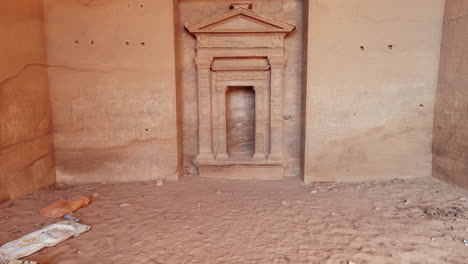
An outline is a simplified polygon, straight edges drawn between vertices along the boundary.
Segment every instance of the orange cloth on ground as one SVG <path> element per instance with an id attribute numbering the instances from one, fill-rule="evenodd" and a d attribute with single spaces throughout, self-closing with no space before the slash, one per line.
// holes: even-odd
<path id="1" fill-rule="evenodd" d="M 87 197 L 79 196 L 76 198 L 63 198 L 54 202 L 54 203 L 45 208 L 40 211 L 41 215 L 48 217 L 55 218 L 61 218 L 67 214 L 75 211 L 79 209 L 88 205 L 90 200 Z"/>

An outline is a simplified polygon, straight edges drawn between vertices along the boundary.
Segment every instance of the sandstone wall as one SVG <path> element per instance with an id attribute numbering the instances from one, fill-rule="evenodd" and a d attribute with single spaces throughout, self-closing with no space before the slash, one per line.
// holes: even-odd
<path id="1" fill-rule="evenodd" d="M 297 29 L 286 37 L 286 51 L 288 59 L 285 75 L 285 117 L 285 153 L 288 163 L 286 170 L 286 176 L 300 176 L 302 107 L 301 99 L 302 91 L 302 73 L 303 11 L 303 0 L 255 0 L 254 1 L 236 1 L 238 2 L 253 2 L 253 11 L 296 25 Z M 192 162 L 193 158 L 198 154 L 198 124 L 197 73 L 194 59 L 196 55 L 196 40 L 184 29 L 184 24 L 188 22 L 195 22 L 228 11 L 230 4 L 236 0 L 178 0 L 178 9 L 177 42 L 179 56 L 178 63 L 181 72 L 180 81 L 180 89 L 182 96 L 183 111 L 182 122 L 182 130 L 184 153 L 184 167 L 187 172 L 193 174 L 198 173 Z"/>
<path id="2" fill-rule="evenodd" d="M 0 152 L 0 200 L 9 199 L 30 192 L 35 189 L 55 183 L 54 155 L 53 148 L 52 121 L 46 65 L 46 53 L 43 26 L 42 0 L 15 0 L 13 1 L 0 1 Z"/>
<path id="3" fill-rule="evenodd" d="M 152 180 L 160 178 L 178 179 L 178 151 L 177 142 L 174 33 L 174 8 L 172 0 L 44 0 L 44 7 L 50 83 L 52 99 L 57 180 L 65 183 L 112 181 L 133 181 Z"/>
<path id="4" fill-rule="evenodd" d="M 439 84 L 435 111 L 434 144 L 433 175 L 442 179 L 462 186 L 468 189 L 468 2 L 465 0 L 447 0 L 446 4 L 440 65 Z"/>
<path id="5" fill-rule="evenodd" d="M 304 176 L 306 182 L 318 181 L 359 180 L 431 176 L 432 140 L 435 96 L 436 92 L 444 0 L 348 0 L 309 0 L 306 14 L 308 41 L 305 51 L 307 79 L 305 83 L 306 98 Z"/>

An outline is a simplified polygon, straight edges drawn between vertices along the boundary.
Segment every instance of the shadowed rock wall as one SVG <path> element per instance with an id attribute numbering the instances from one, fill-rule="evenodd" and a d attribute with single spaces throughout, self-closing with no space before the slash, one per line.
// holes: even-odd
<path id="1" fill-rule="evenodd" d="M 432 143 L 435 95 L 436 94 L 444 0 L 349 0 L 308 0 L 306 11 L 308 43 L 305 52 L 307 79 L 305 83 L 306 99 L 304 174 L 305 182 L 360 180 L 430 176 L 432 165 Z"/>
<path id="2" fill-rule="evenodd" d="M 468 189 L 468 1 L 464 0 L 447 0 L 446 3 L 441 55 L 439 81 L 435 113 L 434 142 L 433 176 L 462 186 Z"/>
<path id="3" fill-rule="evenodd" d="M 46 52 L 44 36 L 42 0 L 16 0 L 12 1 L 0 1 L 0 152 L 0 200 L 9 199 L 16 197 L 42 187 L 55 183 L 55 175 L 51 110 L 46 67 Z"/>
<path id="4" fill-rule="evenodd" d="M 178 159 L 176 109 L 174 34 L 174 8 L 172 0 L 92 0 L 44 0 L 44 6 L 50 83 L 54 121 L 54 132 L 57 180 L 65 183 L 112 181 L 133 181 L 152 180 L 160 178 L 178 179 Z"/>

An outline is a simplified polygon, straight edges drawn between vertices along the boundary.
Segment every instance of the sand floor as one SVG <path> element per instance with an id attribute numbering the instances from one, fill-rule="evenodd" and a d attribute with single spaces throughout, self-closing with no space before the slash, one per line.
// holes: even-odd
<path id="1" fill-rule="evenodd" d="M 110 183 L 52 187 L 0 205 L 0 245 L 38 229 L 40 224 L 48 225 L 58 220 L 42 217 L 38 211 L 57 199 L 67 196 L 98 194 L 89 206 L 74 214 L 93 227 L 89 232 L 53 247 L 45 249 L 27 258 L 44 264 L 101 263 L 338 263 L 422 263 L 468 263 L 468 246 L 464 246 L 463 239 L 468 239 L 468 192 L 432 179 L 397 180 L 380 182 L 338 183 L 306 186 L 298 179 L 290 179 L 279 182 L 255 181 L 234 181 L 186 177 L 178 182 L 170 182 L 158 188 L 154 182 L 119 184 Z M 121 203 L 129 203 L 129 207 L 121 207 Z"/>

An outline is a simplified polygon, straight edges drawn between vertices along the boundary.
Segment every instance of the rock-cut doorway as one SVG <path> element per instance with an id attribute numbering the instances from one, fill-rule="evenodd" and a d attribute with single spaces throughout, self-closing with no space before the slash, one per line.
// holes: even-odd
<path id="1" fill-rule="evenodd" d="M 253 157 L 255 149 L 255 94 L 253 86 L 229 86 L 226 92 L 226 108 L 227 148 L 228 154 L 231 159 L 249 159 Z"/>

